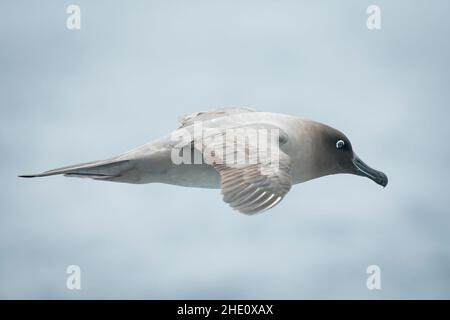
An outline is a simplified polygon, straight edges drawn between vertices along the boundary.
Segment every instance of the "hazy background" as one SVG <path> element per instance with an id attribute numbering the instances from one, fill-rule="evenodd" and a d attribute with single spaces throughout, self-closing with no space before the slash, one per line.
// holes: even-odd
<path id="1" fill-rule="evenodd" d="M 449 98 L 450 94 L 449 1 L 212 1 L 0 1 L 0 298 L 369 298 L 450 298 Z M 237 214 L 222 202 L 219 190 L 192 189 L 165 185 L 126 185 L 60 177 L 30 180 L 18 179 L 16 175 L 112 156 L 164 135 L 177 127 L 177 116 L 218 106 L 244 106 L 260 110 L 292 114 L 324 122 L 346 132 L 363 161 L 388 174 L 389 184 L 385 190 L 366 178 L 344 175 L 327 177 L 295 186 L 279 205 L 267 213 L 250 217 Z M 370 32 L 366 26 L 366 7 L 377 3 L 382 9 L 382 30 Z M 82 271 L 82 291 L 66 290 L 66 266 L 78 264 Z M 366 267 L 372 264 L 381 266 L 382 291 L 369 291 L 366 287 Z M 66 7 L 70 4 L 81 5 L 81 31 L 66 30 Z"/>

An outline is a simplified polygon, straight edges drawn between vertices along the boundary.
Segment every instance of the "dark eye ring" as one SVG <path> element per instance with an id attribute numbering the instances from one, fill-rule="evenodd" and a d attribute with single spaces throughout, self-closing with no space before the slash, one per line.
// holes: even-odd
<path id="1" fill-rule="evenodd" d="M 339 149 L 343 148 L 345 146 L 345 142 L 342 140 L 338 140 L 336 143 L 336 148 Z"/>

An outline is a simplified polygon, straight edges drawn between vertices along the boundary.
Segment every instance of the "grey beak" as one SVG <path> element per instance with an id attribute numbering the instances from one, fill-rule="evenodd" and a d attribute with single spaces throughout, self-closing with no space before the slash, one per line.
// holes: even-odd
<path id="1" fill-rule="evenodd" d="M 386 175 L 382 172 L 374 169 L 370 167 L 361 160 L 358 156 L 354 155 L 353 162 L 354 168 L 355 170 L 355 174 L 367 177 L 375 182 L 380 185 L 384 187 L 388 184 L 388 179 Z"/>

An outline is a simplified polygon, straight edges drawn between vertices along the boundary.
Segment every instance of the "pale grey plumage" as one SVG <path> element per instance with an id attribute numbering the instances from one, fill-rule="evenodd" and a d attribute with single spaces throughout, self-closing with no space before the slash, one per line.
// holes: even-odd
<path id="1" fill-rule="evenodd" d="M 131 183 L 148 183 L 157 182 L 191 187 L 210 188 L 221 188 L 224 201 L 233 208 L 243 213 L 252 214 L 269 209 L 279 203 L 290 189 L 291 185 L 329 174 L 340 173 L 350 173 L 368 176 L 384 187 L 387 183 L 387 176 L 366 166 L 363 171 L 354 167 L 354 163 L 362 163 L 351 150 L 351 144 L 343 134 L 332 128 L 316 122 L 282 114 L 259 112 L 249 108 L 220 108 L 204 112 L 196 113 L 178 118 L 182 125 L 170 135 L 147 144 L 108 160 L 97 161 L 56 169 L 33 175 L 24 175 L 20 177 L 40 177 L 59 174 L 75 177 L 86 177 L 98 180 Z M 279 156 L 279 162 L 275 164 L 260 154 L 256 155 L 251 143 L 241 147 L 257 162 L 232 165 L 223 160 L 227 157 L 234 157 L 236 150 L 222 155 L 213 154 L 213 164 L 174 164 L 171 157 L 173 150 L 184 143 L 190 147 L 195 156 L 202 156 L 203 148 L 221 147 L 217 136 L 225 135 L 226 130 L 245 128 L 267 129 L 276 128 L 281 132 L 276 145 Z M 333 139 L 346 139 L 352 158 L 352 165 L 342 162 L 342 158 L 351 156 L 340 151 L 331 150 L 329 139 L 334 144 Z M 195 124 L 200 120 L 205 130 L 214 129 L 212 134 L 204 133 L 200 145 L 195 137 L 190 141 L 183 141 L 181 137 L 187 132 L 193 135 Z"/>

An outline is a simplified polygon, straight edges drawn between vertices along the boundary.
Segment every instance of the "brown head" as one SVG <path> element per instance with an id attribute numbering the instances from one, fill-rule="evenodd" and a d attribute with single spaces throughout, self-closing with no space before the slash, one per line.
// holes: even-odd
<path id="1" fill-rule="evenodd" d="M 314 137 L 312 140 L 313 142 L 314 171 L 316 177 L 340 173 L 354 174 L 366 177 L 384 187 L 388 184 L 388 178 L 383 172 L 373 169 L 362 161 L 354 152 L 350 140 L 341 132 L 324 124 L 312 122 L 313 128 L 312 133 Z"/>

